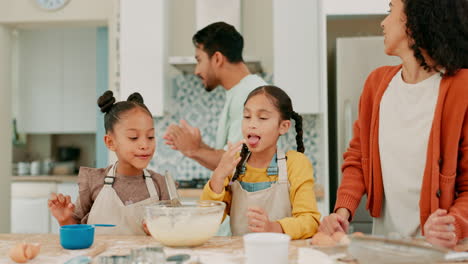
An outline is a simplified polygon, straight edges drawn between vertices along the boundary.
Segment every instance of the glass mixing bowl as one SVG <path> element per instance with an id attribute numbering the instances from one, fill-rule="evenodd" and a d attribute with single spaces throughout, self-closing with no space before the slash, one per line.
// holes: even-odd
<path id="1" fill-rule="evenodd" d="M 226 203 L 215 201 L 182 202 L 182 206 L 176 206 L 172 201 L 161 201 L 146 207 L 145 219 L 148 229 L 153 237 L 159 242 L 166 246 L 177 247 L 189 247 L 198 246 L 203 244 L 216 234 L 221 223 Z"/>

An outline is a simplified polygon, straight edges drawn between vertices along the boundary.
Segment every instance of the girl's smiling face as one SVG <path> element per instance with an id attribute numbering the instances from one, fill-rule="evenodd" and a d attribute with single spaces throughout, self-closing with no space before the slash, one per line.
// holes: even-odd
<path id="1" fill-rule="evenodd" d="M 137 173 L 147 167 L 153 156 L 156 148 L 154 125 L 153 119 L 147 111 L 140 107 L 136 107 L 119 115 L 119 121 L 114 126 L 112 132 L 109 132 L 105 137 L 105 141 L 108 148 L 116 153 L 120 164 L 134 169 Z"/>
<path id="2" fill-rule="evenodd" d="M 276 149 L 277 141 L 279 136 L 285 134 L 288 130 L 291 124 L 290 120 L 282 120 L 280 113 L 277 108 L 273 103 L 271 98 L 264 93 L 260 93 L 255 95 L 248 100 L 244 106 L 242 129 L 243 136 L 249 149 L 252 153 L 268 151 L 268 150 L 275 151 Z"/>

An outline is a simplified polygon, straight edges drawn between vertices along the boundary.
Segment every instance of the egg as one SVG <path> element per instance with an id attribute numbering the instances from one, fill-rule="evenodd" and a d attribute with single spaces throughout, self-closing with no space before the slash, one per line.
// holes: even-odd
<path id="1" fill-rule="evenodd" d="M 336 243 L 332 238 L 332 237 L 322 232 L 318 232 L 312 237 L 311 244 L 317 246 L 335 246 L 336 244 Z"/>
<path id="2" fill-rule="evenodd" d="M 342 237 L 339 242 L 340 245 L 349 245 L 351 241 L 350 240 L 348 236 L 346 235 Z"/>
<path id="3" fill-rule="evenodd" d="M 25 243 L 21 243 L 14 246 L 14 247 L 10 249 L 9 254 L 9 256 L 14 262 L 19 263 L 26 263 L 28 260 L 25 253 L 26 245 Z"/>
<path id="4" fill-rule="evenodd" d="M 34 258 L 39 254 L 40 250 L 40 244 L 36 243 L 32 244 L 26 244 L 25 256 L 30 260 Z"/>
<path id="5" fill-rule="evenodd" d="M 352 235 L 354 236 L 361 237 L 366 236 L 361 232 L 354 232 Z"/>
<path id="6" fill-rule="evenodd" d="M 347 235 L 343 232 L 338 231 L 338 232 L 333 233 L 332 236 L 331 236 L 334 241 L 338 242 L 345 236 Z"/>

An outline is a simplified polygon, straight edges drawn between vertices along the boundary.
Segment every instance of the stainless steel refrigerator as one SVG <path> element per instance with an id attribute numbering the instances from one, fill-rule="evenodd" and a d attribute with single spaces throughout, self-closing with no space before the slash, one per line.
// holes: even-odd
<path id="1" fill-rule="evenodd" d="M 338 38 L 336 46 L 336 89 L 330 92 L 329 104 L 330 118 L 329 126 L 330 149 L 334 149 L 330 153 L 330 168 L 330 187 L 331 203 L 333 206 L 337 188 L 340 184 L 342 175 L 341 170 L 341 166 L 343 162 L 343 154 L 346 150 L 353 135 L 353 124 L 357 118 L 358 110 L 358 103 L 363 86 L 368 75 L 379 66 L 400 64 L 400 58 L 387 56 L 384 51 L 384 40 L 382 36 L 376 37 L 362 37 Z M 372 229 L 372 219 L 369 214 L 365 209 L 366 197 L 364 196 L 351 224 L 351 231 L 360 231 L 366 233 L 371 233 Z"/>

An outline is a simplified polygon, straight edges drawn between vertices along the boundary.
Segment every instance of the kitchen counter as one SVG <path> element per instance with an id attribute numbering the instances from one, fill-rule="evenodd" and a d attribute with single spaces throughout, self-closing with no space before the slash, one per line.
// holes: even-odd
<path id="1" fill-rule="evenodd" d="M 0 263 L 14 264 L 7 256 L 9 249 L 15 244 L 23 241 L 31 243 L 41 243 L 41 253 L 35 258 L 27 263 L 30 264 L 49 263 L 47 264 L 62 263 L 76 256 L 83 255 L 100 245 L 107 244 L 107 249 L 98 256 L 119 255 L 125 255 L 129 254 L 131 249 L 148 246 L 161 246 L 152 237 L 146 236 L 96 236 L 94 245 L 90 249 L 82 250 L 65 250 L 60 245 L 58 235 L 46 234 L 37 235 L 29 234 L 0 234 Z M 214 237 L 202 246 L 191 248 L 163 248 L 167 256 L 182 253 L 189 253 L 195 260 L 198 256 L 203 264 L 218 263 L 243 263 L 243 245 L 241 237 Z M 304 240 L 299 240 L 291 242 L 290 251 L 290 263 L 296 263 L 297 253 L 297 247 L 306 246 L 307 242 Z"/>
<path id="2" fill-rule="evenodd" d="M 121 255 L 125 255 L 129 254 L 131 249 L 148 246 L 161 246 L 152 237 L 146 236 L 96 236 L 94 245 L 90 249 L 80 250 L 66 250 L 61 247 L 59 241 L 59 236 L 51 234 L 0 234 L 0 263 L 14 264 L 7 256 L 9 249 L 15 244 L 20 242 L 37 243 L 41 243 L 41 252 L 38 257 L 27 263 L 30 264 L 49 263 L 47 264 L 62 263 L 76 256 L 84 255 L 98 246 L 106 244 L 108 248 L 98 256 Z M 242 237 L 214 237 L 202 246 L 191 248 L 174 248 L 164 247 L 166 256 L 183 253 L 192 255 L 192 260 L 199 259 L 203 264 L 220 263 L 243 263 L 244 258 Z M 308 246 L 308 240 L 296 240 L 291 241 L 289 253 L 290 264 L 298 263 L 298 251 L 302 248 Z M 355 262 L 348 262 L 350 264 L 358 264 Z M 451 262 L 442 262 L 448 264 Z"/>
<path id="3" fill-rule="evenodd" d="M 60 183 L 67 182 L 76 183 L 78 178 L 77 175 L 28 175 L 24 176 L 12 176 L 11 181 L 14 182 L 51 182 Z"/>

